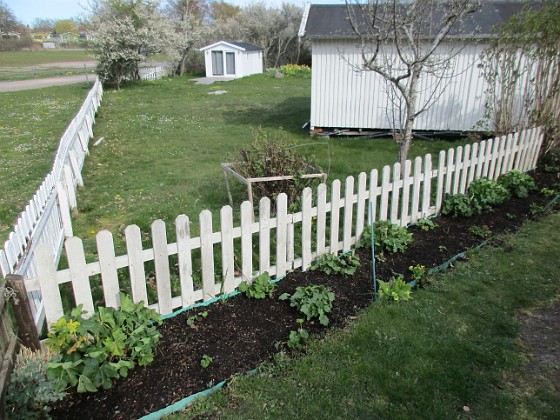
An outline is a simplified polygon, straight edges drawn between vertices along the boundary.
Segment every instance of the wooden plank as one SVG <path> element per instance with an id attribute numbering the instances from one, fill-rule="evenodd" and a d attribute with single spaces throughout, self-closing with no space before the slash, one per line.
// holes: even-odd
<path id="1" fill-rule="evenodd" d="M 537 127 L 536 129 L 535 127 L 536 135 L 537 137 L 531 164 L 531 169 L 535 168 L 537 165 L 538 160 L 542 145 L 545 135 L 544 131 L 542 127 Z"/>
<path id="2" fill-rule="evenodd" d="M 281 278 L 285 276 L 287 270 L 286 257 L 287 229 L 287 197 L 285 193 L 279 193 L 276 199 L 277 224 L 276 241 L 276 277 Z"/>
<path id="3" fill-rule="evenodd" d="M 259 207 L 259 273 L 270 272 L 270 234 L 271 224 L 270 217 L 271 205 L 269 197 L 264 197 L 260 200 Z"/>
<path id="4" fill-rule="evenodd" d="M 192 275 L 192 256 L 190 242 L 190 223 L 189 218 L 185 215 L 179 215 L 175 220 L 177 243 L 178 264 L 181 288 L 181 298 L 183 307 L 187 307 L 195 303 L 194 294 L 194 287 Z"/>
<path id="5" fill-rule="evenodd" d="M 339 233 L 340 199 L 340 189 L 341 185 L 340 180 L 334 180 L 331 187 L 331 220 L 330 243 L 330 253 L 337 254 L 339 249 Z"/>
<path id="6" fill-rule="evenodd" d="M 301 238 L 302 242 L 302 270 L 306 271 L 311 264 L 312 258 L 312 211 L 311 213 L 312 205 L 312 192 L 311 188 L 307 187 L 302 192 L 302 228 L 301 226 L 302 236 Z"/>
<path id="7" fill-rule="evenodd" d="M 438 166 L 437 175 L 437 182 L 436 205 L 436 214 L 439 214 L 441 209 L 445 190 L 444 189 L 444 184 L 445 176 L 444 176 L 446 156 L 446 152 L 443 150 L 439 152 Z"/>
<path id="8" fill-rule="evenodd" d="M 223 206 L 220 212 L 221 232 L 222 271 L 223 293 L 229 293 L 234 291 L 236 287 L 234 274 L 235 270 L 234 244 L 233 225 L 233 212 L 231 206 Z"/>
<path id="9" fill-rule="evenodd" d="M 91 316 L 94 312 L 94 307 L 89 278 L 86 272 L 86 263 L 82 240 L 76 237 L 70 237 L 65 242 L 65 248 L 67 256 L 69 268 L 76 305 L 83 304 L 83 309 L 86 313 L 85 316 Z"/>
<path id="10" fill-rule="evenodd" d="M 503 163 L 505 156 L 505 150 L 507 141 L 507 137 L 505 136 L 501 136 L 499 140 L 499 146 L 498 153 L 496 157 L 496 161 L 494 169 L 493 178 L 495 180 L 497 180 L 501 174 L 502 173 L 502 169 Z"/>
<path id="11" fill-rule="evenodd" d="M 253 207 L 252 203 L 246 201 L 241 204 L 241 255 L 242 261 L 241 268 L 243 277 L 247 282 L 251 283 L 253 279 L 252 234 L 253 212 Z"/>
<path id="12" fill-rule="evenodd" d="M 118 274 L 116 266 L 114 243 L 112 233 L 106 230 L 101 230 L 96 236 L 97 249 L 98 253 L 101 274 L 105 304 L 107 307 L 120 308 Z"/>
<path id="13" fill-rule="evenodd" d="M 136 225 L 128 225 L 125 230 L 125 235 L 128 259 L 129 260 L 128 264 L 130 276 L 132 296 L 134 302 L 138 303 L 142 300 L 147 305 L 149 305 L 146 284 L 146 279 L 143 255 L 143 251 L 140 228 Z"/>
<path id="14" fill-rule="evenodd" d="M 523 158 L 527 143 L 526 144 L 527 135 L 526 137 L 527 130 L 522 130 L 517 136 L 517 142 L 516 153 L 514 163 L 512 169 L 520 170 L 521 164 Z"/>
<path id="15" fill-rule="evenodd" d="M 317 246 L 316 250 L 317 256 L 319 256 L 325 253 L 326 235 L 326 222 L 327 206 L 326 202 L 327 196 L 327 188 L 326 184 L 322 183 L 317 187 Z"/>
<path id="16" fill-rule="evenodd" d="M 494 179 L 494 174 L 496 170 L 496 162 L 498 157 L 500 145 L 500 140 L 499 138 L 495 138 L 493 144 L 492 149 L 490 153 L 489 167 L 487 177 L 490 179 Z"/>
<path id="17" fill-rule="evenodd" d="M 467 189 L 471 182 L 475 179 L 476 169 L 478 165 L 478 149 L 479 145 L 478 143 L 474 143 L 471 149 L 469 171 L 468 169 L 467 183 L 466 188 L 467 186 Z"/>
<path id="18" fill-rule="evenodd" d="M 463 166 L 462 162 L 463 156 L 463 148 L 464 147 L 460 146 L 456 148 L 455 158 L 454 171 L 453 183 L 452 194 L 456 194 L 460 193 L 460 179 L 462 175 Z"/>
<path id="19" fill-rule="evenodd" d="M 487 142 L 483 141 L 479 143 L 479 148 L 477 162 L 476 170 L 475 175 L 475 179 L 480 179 L 483 175 L 483 168 L 485 167 L 486 163 L 486 152 Z"/>
<path id="20" fill-rule="evenodd" d="M 9 264 L 4 250 L 0 249 L 0 276 L 4 278 L 9 274 L 13 271 L 12 270 Z"/>
<path id="21" fill-rule="evenodd" d="M 345 200 L 344 211 L 343 234 L 343 251 L 350 251 L 352 243 L 353 217 L 353 210 L 354 188 L 354 177 L 350 176 L 346 178 L 345 187 Z"/>
<path id="22" fill-rule="evenodd" d="M 169 257 L 167 249 L 167 238 L 165 222 L 159 219 L 151 223 L 151 228 L 153 248 L 155 269 L 156 283 L 159 313 L 165 315 L 171 313 L 173 309 L 172 304 L 172 296 L 170 272 Z"/>
<path id="23" fill-rule="evenodd" d="M 422 193 L 422 207 L 421 218 L 429 217 L 430 213 L 431 190 L 432 170 L 432 163 L 431 154 L 426 154 L 424 160 L 424 173 Z"/>
<path id="24" fill-rule="evenodd" d="M 388 215 L 389 195 L 391 188 L 390 180 L 391 176 L 391 168 L 389 165 L 385 165 L 382 171 L 381 199 L 380 208 L 380 220 L 388 220 Z"/>
<path id="25" fill-rule="evenodd" d="M 63 169 L 64 171 L 64 180 L 68 196 L 69 202 L 71 209 L 77 209 L 77 203 L 75 187 L 74 180 L 72 175 L 72 171 L 69 165 L 65 164 Z"/>
<path id="26" fill-rule="evenodd" d="M 295 256 L 295 227 L 293 219 L 293 215 L 291 218 L 289 215 L 288 219 L 287 232 L 286 245 L 287 251 L 286 249 L 287 271 L 291 271 L 297 267 L 294 266 Z"/>
<path id="27" fill-rule="evenodd" d="M 506 146 L 506 156 L 507 158 L 504 163 L 504 168 L 502 173 L 506 173 L 511 171 L 513 167 L 515 155 L 515 151 L 516 147 L 518 141 L 519 133 L 513 134 L 508 134 L 508 142 Z"/>
<path id="28" fill-rule="evenodd" d="M 390 199 L 390 218 L 391 223 L 398 224 L 399 222 L 399 205 L 401 201 L 400 198 L 402 187 L 403 182 L 401 178 L 401 166 L 399 162 L 395 162 L 393 166 L 393 170 L 392 185 Z"/>
<path id="29" fill-rule="evenodd" d="M 76 180 L 77 185 L 79 186 L 83 186 L 84 184 L 79 163 L 75 152 L 70 150 L 69 155 L 69 159 L 74 176 Z"/>
<path id="30" fill-rule="evenodd" d="M 368 225 L 371 226 L 372 222 L 376 220 L 377 212 L 378 183 L 378 173 L 377 169 L 373 169 L 370 174 L 369 196 L 368 213 Z"/>
<path id="31" fill-rule="evenodd" d="M 410 218 L 411 222 L 418 220 L 418 215 L 420 207 L 420 195 L 422 179 L 422 158 L 418 156 L 415 159 L 413 169 L 412 194 L 412 200 L 410 214 Z"/>
<path id="32" fill-rule="evenodd" d="M 201 257 L 201 266 L 203 290 L 203 300 L 206 301 L 210 300 L 215 297 L 214 262 L 214 257 L 212 235 L 212 213 L 208 210 L 204 210 L 200 213 L 199 220 L 200 225 Z"/>
<path id="33" fill-rule="evenodd" d="M 39 244 L 35 250 L 34 255 L 37 266 L 39 284 L 43 301 L 48 328 L 64 315 L 62 301 L 58 284 L 56 277 L 56 269 L 53 262 L 54 258 L 51 250 L 47 245 Z"/>
<path id="34" fill-rule="evenodd" d="M 357 207 L 356 218 L 356 239 L 357 241 L 362 234 L 364 229 L 365 222 L 367 195 L 367 176 L 365 172 L 361 172 L 358 177 Z"/>
<path id="35" fill-rule="evenodd" d="M 21 341 L 23 345 L 35 351 L 40 350 L 41 347 L 38 332 L 35 326 L 34 318 L 30 308 L 30 304 L 24 282 L 23 276 L 19 275 L 10 275 L 6 278 L 8 286 L 15 292 L 15 299 L 12 300 L 11 305 L 18 328 L 18 337 Z M 4 324 L 4 320 L 10 315 L 5 311 L 3 311 L 2 318 L 2 324 Z M 10 327 L 9 330 L 12 332 Z"/>
<path id="36" fill-rule="evenodd" d="M 59 181 L 56 186 L 57 196 L 60 212 L 61 219 L 63 228 L 64 234 L 67 238 L 73 236 L 73 230 L 71 218 L 70 207 L 65 189 L 63 183 Z"/>
<path id="37" fill-rule="evenodd" d="M 463 150 L 463 158 L 461 174 L 459 192 L 464 194 L 468 185 L 468 176 L 471 166 L 472 162 L 470 158 L 471 158 L 471 145 L 467 144 Z"/>

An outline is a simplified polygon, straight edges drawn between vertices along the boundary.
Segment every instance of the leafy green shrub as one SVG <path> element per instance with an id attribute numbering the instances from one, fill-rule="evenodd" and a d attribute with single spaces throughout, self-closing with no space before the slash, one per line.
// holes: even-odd
<path id="1" fill-rule="evenodd" d="M 6 397 L 6 412 L 7 418 L 14 419 L 27 419 L 50 418 L 49 413 L 51 409 L 49 405 L 64 398 L 67 394 L 59 390 L 56 383 L 47 379 L 47 364 L 52 356 L 50 352 L 32 351 L 24 347 L 17 356 L 15 364 L 11 375 Z"/>
<path id="2" fill-rule="evenodd" d="M 488 238 L 492 233 L 488 226 L 484 225 L 482 226 L 471 226 L 468 230 L 472 235 L 481 238 Z"/>
<path id="3" fill-rule="evenodd" d="M 507 200 L 510 196 L 509 192 L 506 188 L 495 181 L 488 178 L 481 178 L 473 181 L 469 186 L 468 191 L 471 198 L 471 208 L 478 213 L 492 210 L 492 208 L 501 204 Z"/>
<path id="4" fill-rule="evenodd" d="M 49 349 L 58 354 L 48 365 L 47 376 L 59 384 L 59 390 L 71 386 L 77 386 L 78 392 L 94 392 L 101 387 L 105 389 L 112 387 L 112 380 L 127 376 L 129 370 L 137 364 L 141 366 L 147 365 L 153 361 L 153 350 L 161 335 L 157 330 L 157 325 L 161 325 L 161 317 L 155 311 L 144 306 L 143 302 L 136 304 L 121 292 L 120 297 L 121 309 L 99 307 L 97 312 L 87 319 L 82 317 L 82 304 L 52 325 L 46 343 Z"/>
<path id="5" fill-rule="evenodd" d="M 498 178 L 498 183 L 508 190 L 511 193 L 515 196 L 519 198 L 526 198 L 530 192 L 536 190 L 537 187 L 533 179 L 530 175 L 523 173 L 517 170 L 514 170 L 510 172 L 502 175 Z"/>
<path id="6" fill-rule="evenodd" d="M 192 327 L 194 328 L 195 323 L 201 320 L 201 318 L 205 318 L 208 316 L 208 312 L 207 311 L 203 311 L 191 316 L 187 319 L 187 325 Z"/>
<path id="7" fill-rule="evenodd" d="M 277 286 L 276 284 L 270 282 L 270 276 L 268 272 L 264 272 L 253 280 L 253 281 L 250 285 L 245 281 L 243 281 L 239 284 L 238 289 L 241 293 L 245 293 L 246 297 L 257 299 L 263 299 L 267 297 L 272 298 L 273 293 Z"/>
<path id="8" fill-rule="evenodd" d="M 374 238 L 376 250 L 386 251 L 390 253 L 400 252 L 404 252 L 412 242 L 413 238 L 412 233 L 408 232 L 406 228 L 386 221 L 377 221 L 374 226 L 375 232 Z M 360 238 L 356 245 L 357 248 L 366 248 L 371 247 L 371 225 L 365 228 Z"/>
<path id="9" fill-rule="evenodd" d="M 353 253 L 344 253 L 339 255 L 329 254 L 324 254 L 317 258 L 310 267 L 312 270 L 319 269 L 328 275 L 335 274 L 339 274 L 343 276 L 350 276 L 354 274 L 356 270 L 360 265 L 360 258 Z"/>
<path id="10" fill-rule="evenodd" d="M 418 282 L 421 282 L 426 275 L 426 269 L 424 265 L 420 265 L 418 264 L 414 266 L 409 266 L 409 271 L 411 272 L 412 278 Z"/>
<path id="11" fill-rule="evenodd" d="M 390 282 L 385 282 L 381 280 L 377 280 L 379 287 L 379 295 L 380 299 L 384 300 L 385 299 L 397 301 L 407 301 L 411 299 L 411 292 L 412 286 L 405 283 L 404 279 L 400 276 Z"/>
<path id="12" fill-rule="evenodd" d="M 473 215 L 473 211 L 469 197 L 464 194 L 455 194 L 451 195 L 446 195 L 442 205 L 441 212 L 444 215 L 449 215 L 453 217 L 470 217 Z"/>
<path id="13" fill-rule="evenodd" d="M 255 199 L 267 196 L 273 200 L 278 194 L 283 192 L 287 194 L 289 203 L 296 202 L 305 187 L 317 185 L 320 178 L 302 178 L 302 175 L 321 172 L 320 168 L 309 158 L 305 158 L 296 151 L 294 143 L 288 141 L 285 136 L 269 135 L 261 130 L 254 134 L 254 140 L 250 146 L 238 150 L 228 158 L 233 164 L 232 168 L 238 173 L 246 178 L 282 176 L 294 176 L 295 179 L 252 183 Z"/>
<path id="14" fill-rule="evenodd" d="M 320 324 L 326 326 L 330 322 L 326 314 L 332 310 L 332 303 L 335 297 L 333 292 L 330 291 L 326 286 L 320 285 L 311 285 L 306 287 L 297 287 L 295 292 L 291 296 L 287 293 L 282 294 L 279 298 L 281 300 L 290 300 L 290 306 L 295 307 L 306 316 L 308 321 L 318 317 Z"/>

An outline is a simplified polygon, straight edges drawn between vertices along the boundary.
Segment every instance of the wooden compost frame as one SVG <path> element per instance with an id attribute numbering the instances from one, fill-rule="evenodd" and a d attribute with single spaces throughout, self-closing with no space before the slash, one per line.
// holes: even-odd
<path id="1" fill-rule="evenodd" d="M 230 162 L 232 163 L 221 163 L 220 165 L 224 172 L 224 176 L 230 205 L 233 207 L 233 199 L 231 193 L 229 182 L 228 173 L 247 185 L 248 199 L 252 206 L 254 206 L 252 184 L 258 182 L 267 182 L 289 180 L 296 178 L 294 175 L 283 175 L 267 177 L 263 177 L 245 178 L 234 170 L 232 166 L 239 163 Z M 307 179 L 312 178 L 323 178 L 323 182 L 326 182 L 327 178 L 327 174 L 321 172 L 319 173 L 312 173 L 299 176 L 299 178 Z M 312 166 L 306 164 L 309 169 L 316 170 Z"/>

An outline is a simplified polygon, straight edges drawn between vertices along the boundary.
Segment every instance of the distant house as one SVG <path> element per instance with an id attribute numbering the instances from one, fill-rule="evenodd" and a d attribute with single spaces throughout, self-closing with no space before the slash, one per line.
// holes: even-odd
<path id="1" fill-rule="evenodd" d="M 311 41 L 312 55 L 312 76 L 310 128 L 387 129 L 392 129 L 392 110 L 397 108 L 389 101 L 387 83 L 373 71 L 358 71 L 363 65 L 362 48 L 359 38 L 353 30 L 346 5 L 311 5 L 307 3 L 298 35 Z M 472 42 L 455 58 L 453 76 L 438 88 L 443 90 L 436 93 L 437 102 L 417 118 L 415 126 L 416 130 L 453 131 L 465 131 L 474 130 L 476 125 L 483 119 L 484 111 L 486 83 L 478 66 L 480 53 L 484 50 L 495 25 L 506 21 L 513 15 L 521 11 L 524 3 L 505 3 L 485 3 L 482 10 L 472 15 L 469 21 L 465 23 L 464 33 L 477 33 L 469 38 Z M 434 86 L 434 76 L 427 75 L 421 78 L 421 87 Z M 419 101 L 425 100 L 429 94 L 429 88 L 419 93 Z M 447 46 L 442 43 L 442 54 Z M 385 53 L 397 54 L 394 50 Z M 353 13 L 361 13 L 356 8 Z"/>
<path id="2" fill-rule="evenodd" d="M 255 45 L 241 42 L 220 41 L 199 49 L 205 54 L 205 61 L 206 77 L 238 78 L 263 72 L 263 49 Z"/>

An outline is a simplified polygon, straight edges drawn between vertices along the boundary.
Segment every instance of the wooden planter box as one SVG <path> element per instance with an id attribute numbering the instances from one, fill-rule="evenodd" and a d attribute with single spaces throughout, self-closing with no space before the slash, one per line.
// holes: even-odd
<path id="1" fill-rule="evenodd" d="M 265 177 L 245 178 L 234 170 L 233 167 L 237 163 L 221 163 L 220 165 L 224 172 L 225 181 L 230 205 L 233 206 L 233 201 L 229 184 L 228 174 L 234 175 L 234 177 L 247 185 L 248 199 L 251 203 L 254 207 L 252 184 L 259 182 L 267 182 L 289 180 L 296 178 L 294 175 L 284 175 Z M 326 182 L 327 178 L 327 174 L 320 172 L 311 173 L 302 175 L 299 178 L 307 179 L 312 178 L 323 178 L 323 182 Z M 312 166 L 307 165 L 311 172 L 316 171 Z"/>

